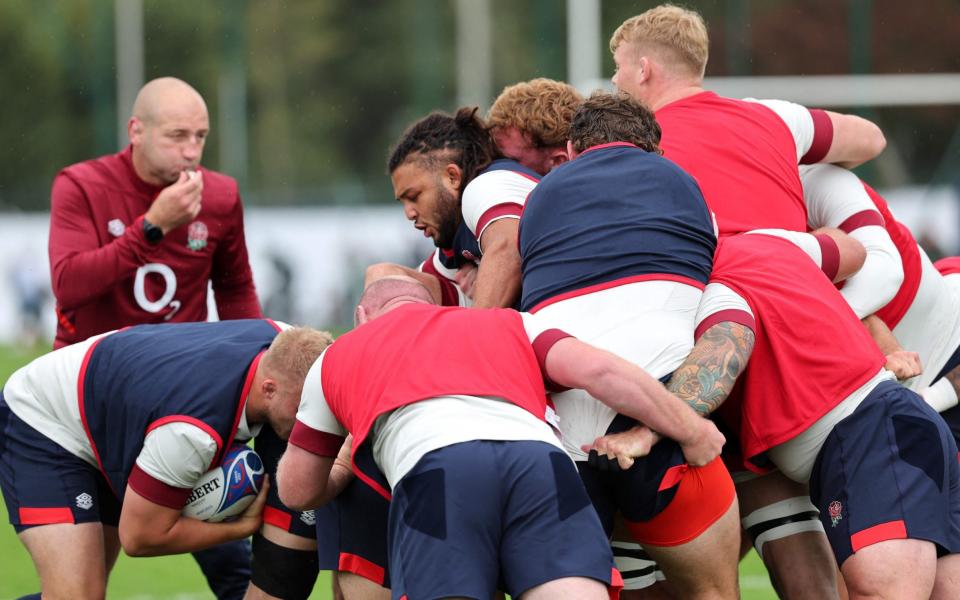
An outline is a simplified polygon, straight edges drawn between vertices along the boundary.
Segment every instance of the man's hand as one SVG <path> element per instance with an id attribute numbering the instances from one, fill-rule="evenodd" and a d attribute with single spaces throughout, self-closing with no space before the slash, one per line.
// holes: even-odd
<path id="1" fill-rule="evenodd" d="M 201 209 L 201 200 L 203 188 L 203 179 L 201 171 L 182 171 L 178 180 L 161 191 L 145 215 L 148 222 L 161 228 L 164 234 L 195 219 Z"/>
<path id="2" fill-rule="evenodd" d="M 267 493 L 270 486 L 269 479 L 269 475 L 265 475 L 261 489 L 252 503 L 240 515 L 236 520 L 248 527 L 250 532 L 248 535 L 252 535 L 261 529 L 262 521 L 262 514 L 267 498 Z"/>
<path id="3" fill-rule="evenodd" d="M 474 263 L 467 263 L 459 267 L 455 279 L 456 282 L 466 297 L 473 301 L 474 298 L 474 287 L 476 280 L 478 268 Z"/>
<path id="4" fill-rule="evenodd" d="M 886 360 L 885 369 L 893 372 L 899 381 L 904 381 L 922 373 L 922 367 L 918 353 L 904 350 L 897 350 L 886 355 Z"/>
<path id="5" fill-rule="evenodd" d="M 704 466 L 720 455 L 725 439 L 714 423 L 708 419 L 702 418 L 698 427 L 698 431 L 686 441 L 680 443 L 684 456 L 688 464 L 692 466 Z"/>
<path id="6" fill-rule="evenodd" d="M 631 468 L 636 459 L 647 455 L 653 446 L 661 439 L 659 435 L 645 426 L 637 426 L 630 430 L 620 433 L 610 434 L 596 439 L 592 445 L 583 445 L 582 450 L 591 454 L 595 453 L 600 457 L 604 457 L 608 461 L 616 461 L 621 470 L 626 470 Z M 606 470 L 596 465 L 602 470 Z"/>

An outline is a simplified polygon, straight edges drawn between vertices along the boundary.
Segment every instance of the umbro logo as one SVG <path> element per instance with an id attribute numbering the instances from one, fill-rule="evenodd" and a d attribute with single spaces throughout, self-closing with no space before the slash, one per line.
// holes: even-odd
<path id="1" fill-rule="evenodd" d="M 301 511 L 300 518 L 306 525 L 311 526 L 315 525 L 316 521 L 315 510 Z"/>
<path id="2" fill-rule="evenodd" d="M 84 492 L 76 497 L 76 503 L 77 507 L 85 510 L 89 510 L 93 505 L 93 499 L 91 495 Z"/>

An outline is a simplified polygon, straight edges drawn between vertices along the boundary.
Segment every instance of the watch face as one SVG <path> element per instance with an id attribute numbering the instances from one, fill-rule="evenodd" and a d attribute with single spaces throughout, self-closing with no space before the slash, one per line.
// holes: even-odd
<path id="1" fill-rule="evenodd" d="M 163 232 L 161 228 L 146 221 L 145 220 L 143 228 L 145 237 L 148 242 L 155 243 L 160 241 L 163 237 Z"/>

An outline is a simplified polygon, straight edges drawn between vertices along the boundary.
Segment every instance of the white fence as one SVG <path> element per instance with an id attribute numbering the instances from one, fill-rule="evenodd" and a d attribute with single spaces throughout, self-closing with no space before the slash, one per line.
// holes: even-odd
<path id="1" fill-rule="evenodd" d="M 246 232 L 254 276 L 261 302 L 269 316 L 295 323 L 326 327 L 342 327 L 349 324 L 354 303 L 359 295 L 364 267 L 375 262 L 390 261 L 413 266 L 428 255 L 433 246 L 405 220 L 397 205 L 371 208 L 264 209 L 250 208 L 246 214 Z M 12 343 L 21 331 L 23 319 L 19 305 L 21 289 L 33 287 L 46 293 L 43 310 L 43 336 L 52 339 L 55 318 L 49 288 L 50 281 L 47 256 L 48 214 L 0 214 L 0 277 L 9 293 L 0 294 L 0 343 Z M 956 191 L 949 188 L 903 188 L 885 193 L 894 212 L 918 237 L 925 236 L 949 253 L 956 253 L 960 244 L 960 213 Z"/>

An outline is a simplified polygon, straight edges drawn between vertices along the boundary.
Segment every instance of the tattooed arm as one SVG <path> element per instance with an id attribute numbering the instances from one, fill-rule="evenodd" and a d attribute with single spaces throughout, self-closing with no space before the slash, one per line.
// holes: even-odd
<path id="1" fill-rule="evenodd" d="M 670 391 L 686 402 L 703 416 L 710 414 L 726 399 L 746 365 L 754 346 L 755 334 L 750 328 L 732 321 L 722 321 L 708 328 L 697 341 L 689 356 L 674 373 L 667 386 Z"/>

